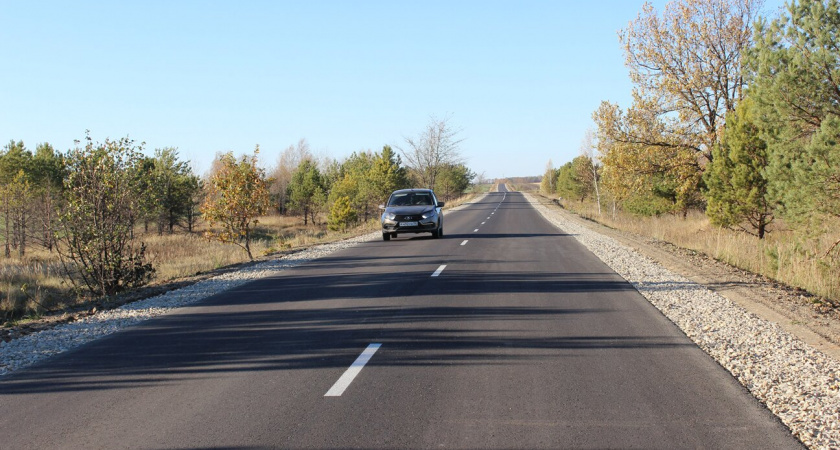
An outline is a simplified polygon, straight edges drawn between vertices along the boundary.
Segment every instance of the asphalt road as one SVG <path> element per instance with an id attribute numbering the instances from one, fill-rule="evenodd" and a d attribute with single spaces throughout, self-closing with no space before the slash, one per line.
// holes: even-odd
<path id="1" fill-rule="evenodd" d="M 493 193 L 462 211 L 445 213 L 445 236 L 441 240 L 421 235 L 367 243 L 286 271 L 280 276 L 258 281 L 92 343 L 0 380 L 0 448 L 338 448 L 800 448 L 786 428 L 729 375 L 621 278 L 569 236 L 551 226 L 534 211 L 520 193 Z M 352 381 L 335 386 L 362 353 L 369 357 L 365 366 L 357 362 Z"/>

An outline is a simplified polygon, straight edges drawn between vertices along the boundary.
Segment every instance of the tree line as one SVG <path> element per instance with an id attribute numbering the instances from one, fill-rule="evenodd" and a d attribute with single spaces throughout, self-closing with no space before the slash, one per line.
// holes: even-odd
<path id="1" fill-rule="evenodd" d="M 305 223 L 316 222 L 325 216 L 331 230 L 340 230 L 379 217 L 378 208 L 394 190 L 412 187 L 433 188 L 441 199 L 451 200 L 464 194 L 476 176 L 465 164 L 460 154 L 458 134 L 460 130 L 453 128 L 449 117 L 439 118 L 431 117 L 426 127 L 415 137 L 406 138 L 403 147 L 385 145 L 379 152 L 365 151 L 356 152 L 341 161 L 325 158 L 316 158 L 305 139 L 281 152 L 276 167 L 271 171 L 270 193 L 278 211 L 303 216 Z"/>
<path id="2" fill-rule="evenodd" d="M 593 114 L 595 128 L 583 142 L 581 156 L 558 169 L 548 166 L 542 188 L 570 198 L 584 198 L 598 191 L 599 202 L 638 214 L 686 213 L 690 209 L 703 210 L 712 223 L 764 238 L 778 223 L 811 236 L 835 230 L 840 223 L 840 0 L 792 0 L 776 18 L 761 17 L 759 0 L 675 0 L 668 3 L 660 15 L 649 3 L 619 34 L 633 86 L 631 107 L 625 109 L 605 100 Z M 839 247 L 837 242 L 825 254 Z"/>
<path id="3" fill-rule="evenodd" d="M 147 157 L 144 144 L 127 138 L 95 142 L 89 133 L 69 151 L 60 152 L 48 143 L 38 145 L 33 153 L 20 141 L 10 141 L 0 152 L 0 224 L 4 257 L 24 257 L 32 244 L 57 253 L 76 289 L 101 297 L 145 284 L 154 277 L 154 268 L 147 258 L 140 234 L 193 233 L 199 220 L 206 222 L 205 237 L 240 246 L 253 259 L 250 246 L 253 231 L 261 216 L 272 213 L 301 216 L 305 224 L 325 222 L 331 230 L 341 230 L 378 217 L 378 207 L 393 190 L 410 187 L 434 187 L 441 197 L 450 199 L 462 195 L 475 175 L 462 163 L 448 121 L 433 119 L 430 125 L 449 133 L 447 154 L 435 156 L 434 143 L 419 139 L 418 147 L 402 153 L 411 159 L 425 153 L 423 163 L 404 165 L 400 154 L 387 144 L 379 152 L 359 151 L 341 161 L 313 156 L 305 139 L 283 152 L 271 172 L 259 166 L 259 147 L 252 153 L 237 157 L 231 152 L 218 154 L 205 178 L 195 174 L 187 161 L 182 160 L 176 148 L 159 148 Z"/>
<path id="4" fill-rule="evenodd" d="M 177 227 L 191 231 L 199 217 L 198 206 L 202 196 L 203 183 L 186 162 L 180 160 L 175 148 L 156 149 L 153 156 L 144 156 L 144 144 L 126 138 L 95 143 L 88 133 L 83 141 L 76 141 L 76 147 L 63 153 L 47 143 L 37 145 L 34 154 L 20 141 L 10 141 L 0 152 L 0 213 L 4 257 L 11 257 L 13 253 L 22 259 L 31 245 L 37 245 L 59 254 L 70 277 L 77 287 L 99 295 L 108 295 L 127 288 L 144 284 L 154 275 L 154 269 L 145 259 L 145 247 L 135 239 L 139 226 L 144 232 L 173 233 Z"/>

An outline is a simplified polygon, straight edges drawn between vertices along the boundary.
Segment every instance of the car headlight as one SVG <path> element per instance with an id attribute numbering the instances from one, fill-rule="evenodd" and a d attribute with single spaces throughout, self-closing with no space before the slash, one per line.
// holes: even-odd
<path id="1" fill-rule="evenodd" d="M 395 220 L 397 214 L 390 212 L 383 214 L 383 218 L 386 220 Z"/>
<path id="2" fill-rule="evenodd" d="M 432 210 L 425 213 L 423 213 L 421 217 L 424 219 L 428 219 L 434 217 L 437 213 L 435 209 Z"/>

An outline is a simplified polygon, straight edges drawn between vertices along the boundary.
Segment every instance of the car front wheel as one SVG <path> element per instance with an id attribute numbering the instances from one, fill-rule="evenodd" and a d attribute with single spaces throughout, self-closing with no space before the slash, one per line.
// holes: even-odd
<path id="1" fill-rule="evenodd" d="M 383 233 L 382 235 L 383 241 L 389 241 L 391 237 L 391 234 L 389 233 Z"/>

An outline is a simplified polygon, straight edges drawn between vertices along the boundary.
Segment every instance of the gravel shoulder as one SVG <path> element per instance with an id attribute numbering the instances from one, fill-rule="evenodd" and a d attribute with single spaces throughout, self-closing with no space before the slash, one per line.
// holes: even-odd
<path id="1" fill-rule="evenodd" d="M 800 325 L 783 313 L 790 306 L 772 308 L 750 293 L 750 282 L 711 264 L 698 264 L 696 259 L 687 258 L 677 253 L 669 255 L 662 249 L 581 219 L 534 195 L 525 194 L 534 207 L 550 222 L 574 237 L 632 285 L 693 341 L 730 373 L 789 428 L 794 435 L 811 449 L 840 449 L 840 361 L 826 352 L 818 350 L 790 330 L 800 331 L 827 348 L 835 344 L 812 329 L 818 329 L 831 337 L 829 332 L 818 328 L 816 319 Z M 736 292 L 741 303 L 722 295 L 731 293 Z M 775 315 L 781 318 L 781 322 L 766 318 Z M 732 285 L 746 290 L 723 289 Z M 679 270 L 686 270 L 689 276 L 680 275 Z M 798 308 L 791 308 L 801 314 L 808 315 Z M 655 260 L 657 254 L 663 262 Z"/>

